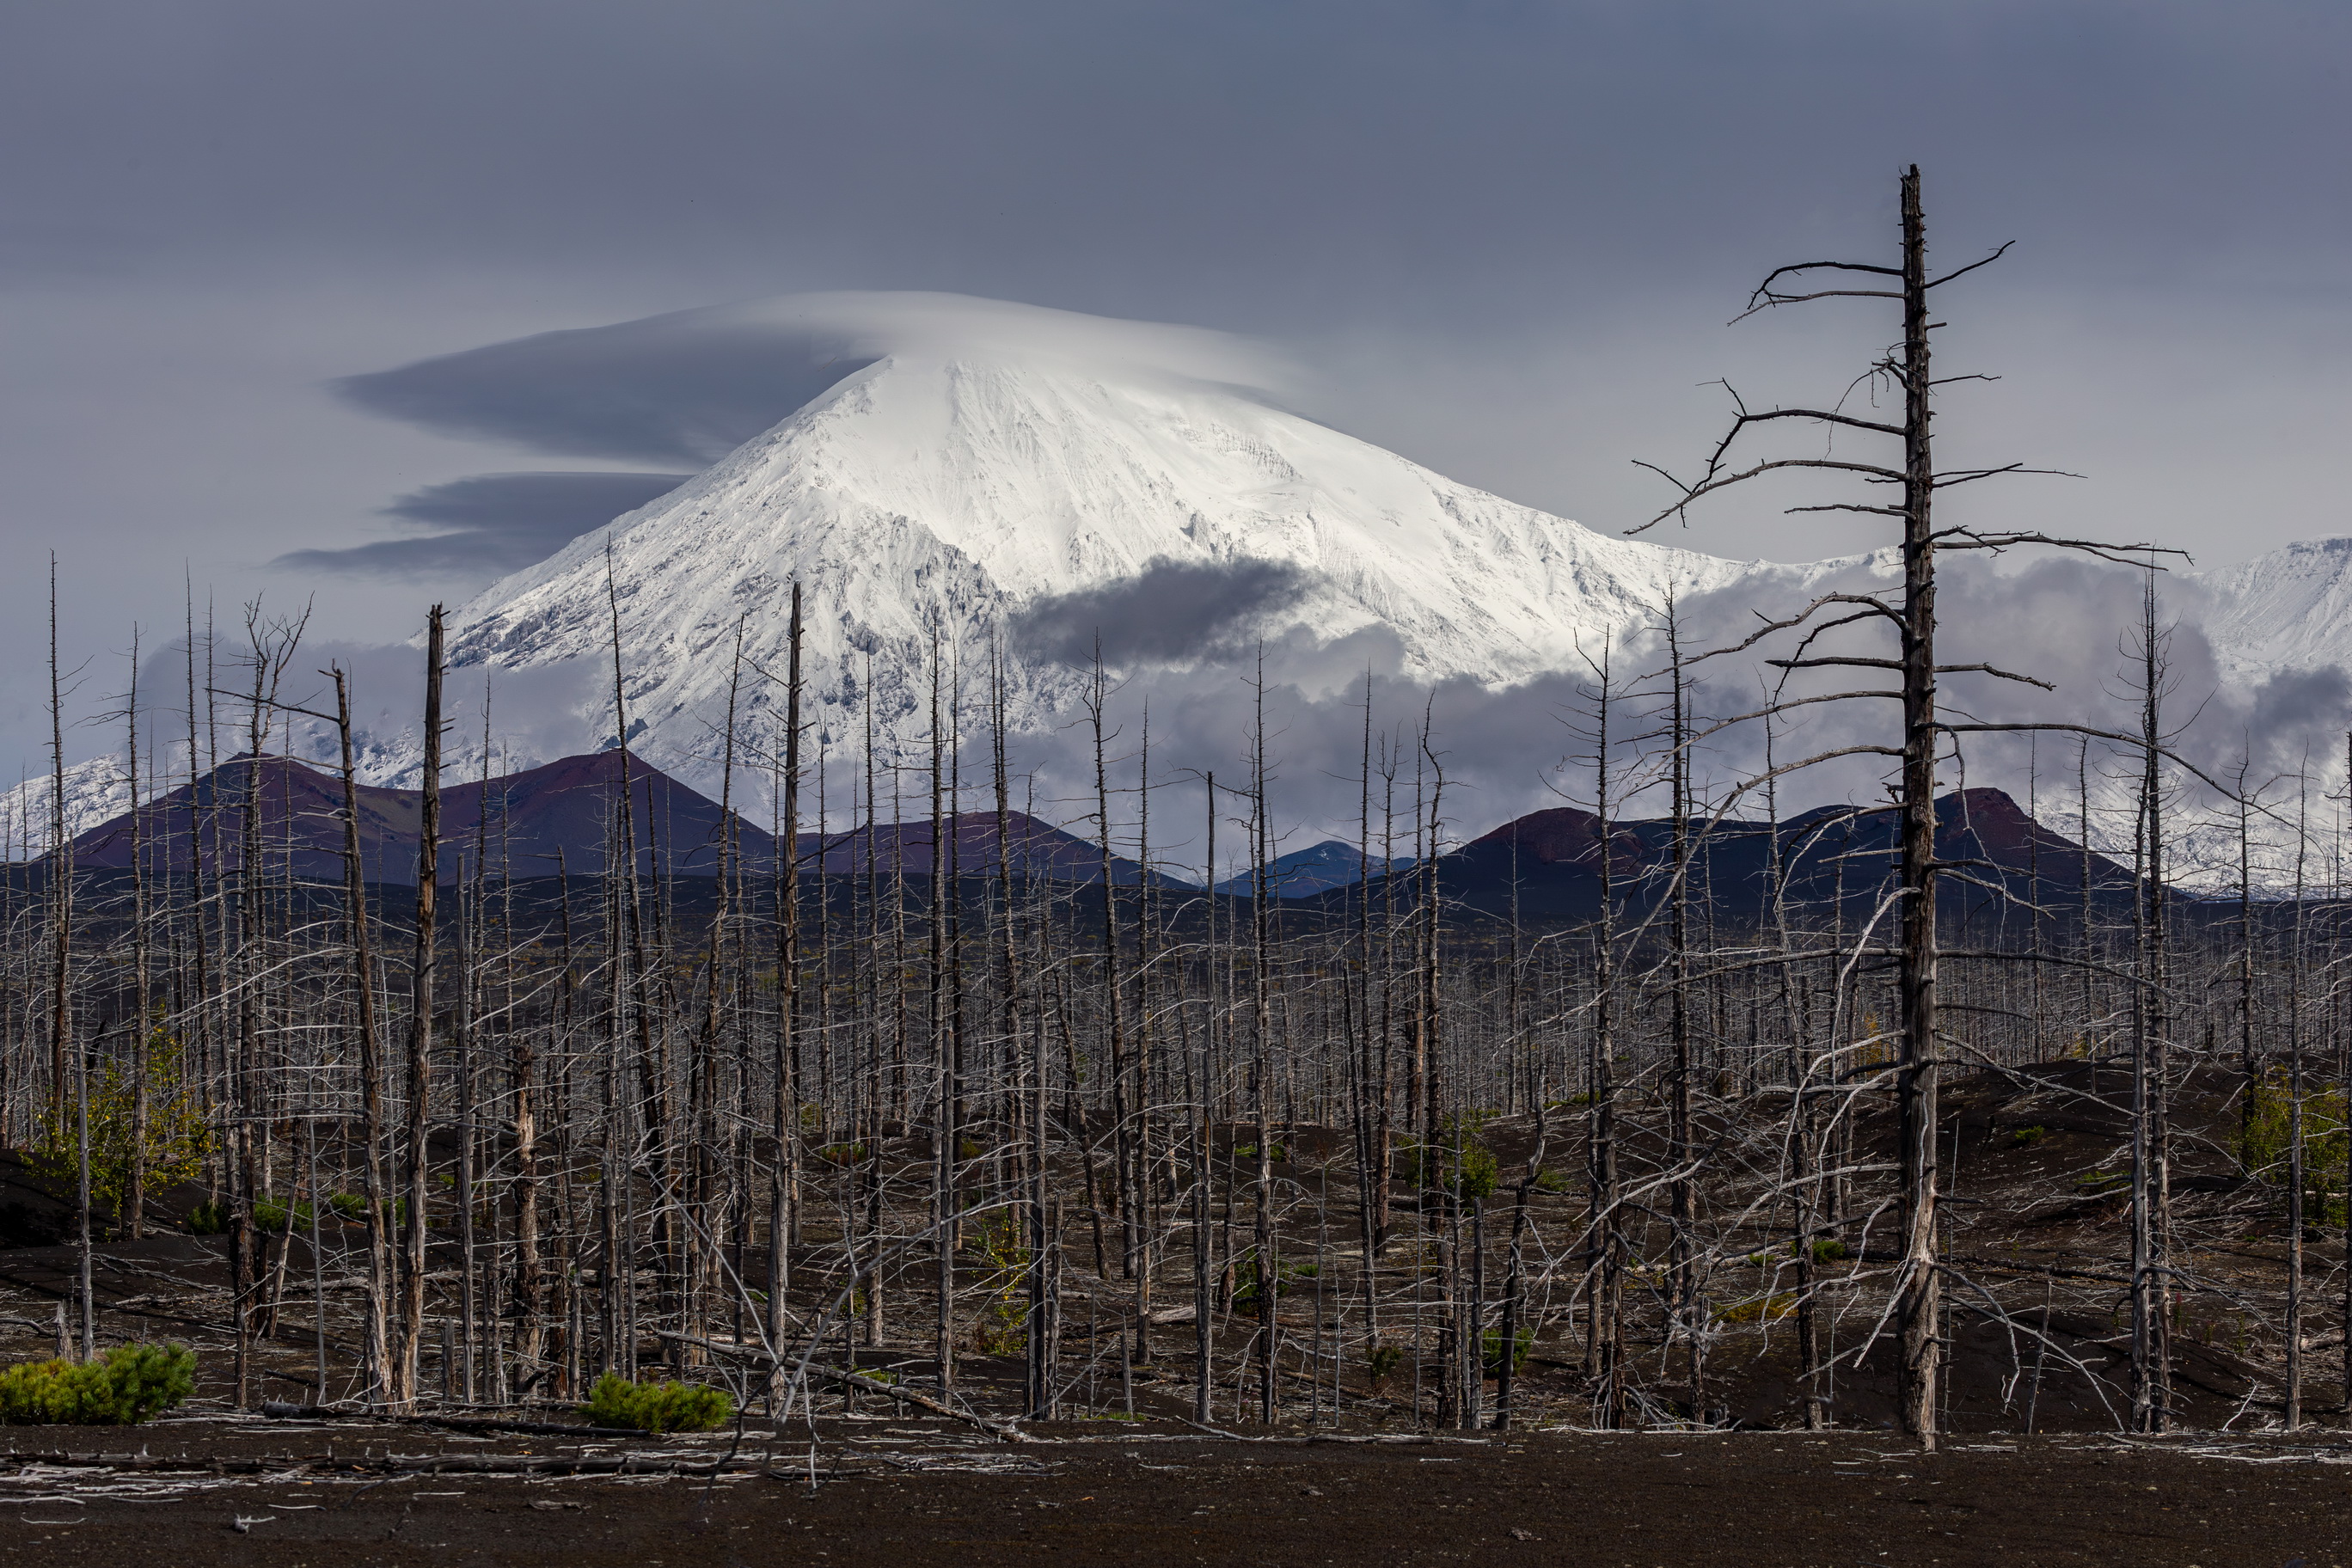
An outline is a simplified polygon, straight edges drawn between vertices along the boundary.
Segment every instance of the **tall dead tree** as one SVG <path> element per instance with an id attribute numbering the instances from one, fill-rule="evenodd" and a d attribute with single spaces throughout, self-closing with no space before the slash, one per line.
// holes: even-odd
<path id="1" fill-rule="evenodd" d="M 444 611 L 436 603 L 428 615 L 415 942 L 411 973 L 411 1010 L 407 1043 L 407 1094 L 404 1181 L 407 1206 L 400 1339 L 391 1398 L 396 1409 L 411 1409 L 418 1395 L 418 1359 L 424 1327 L 427 1260 L 429 1175 L 429 1102 L 435 1026 L 436 905 L 439 854 Z"/>
<path id="2" fill-rule="evenodd" d="M 793 1206 L 797 1088 L 793 1068 L 796 1059 L 801 957 L 799 857 L 802 710 L 803 591 L 797 580 L 793 586 L 790 615 L 781 830 L 776 836 L 774 873 L 778 879 L 777 1023 L 774 1034 L 771 1134 L 774 1143 L 770 1188 L 767 1340 L 776 1357 L 770 1400 L 780 1406 L 783 1363 L 781 1352 L 792 1322 L 787 1306 Z"/>
<path id="3" fill-rule="evenodd" d="M 345 917 L 352 963 L 361 1089 L 363 1193 L 368 1235 L 368 1279 L 363 1343 L 373 1401 L 393 1396 L 386 1316 L 390 1304 L 392 1201 L 383 1160 L 385 1080 L 378 1021 L 372 933 L 368 916 L 352 742 L 350 693 L 347 674 L 338 666 L 330 672 L 335 688 L 345 875 Z"/>
<path id="4" fill-rule="evenodd" d="M 2147 577 L 2137 652 L 2141 689 L 2142 735 L 2136 835 L 2137 973 L 2133 991 L 2133 1058 L 2131 1133 L 2132 1415 L 2134 1430 L 2148 1434 L 2168 1428 L 2171 1402 L 2169 1325 L 2169 1164 L 2168 1099 L 2165 847 L 2163 824 L 2162 706 L 2167 671 L 2163 632 L 2158 624 L 2155 573 Z"/>
<path id="5" fill-rule="evenodd" d="M 1834 298 L 1892 300 L 1900 307 L 1900 338 L 1864 374 L 1901 395 L 1901 422 L 1863 418 L 1832 407 L 1752 410 L 1733 392 L 1736 416 L 1696 479 L 1686 482 L 1646 462 L 1681 492 L 1678 500 L 1633 532 L 1681 516 L 1699 499 L 1784 469 L 1824 470 L 1895 492 L 1887 500 L 1832 502 L 1791 508 L 1792 511 L 1839 511 L 1886 518 L 1900 531 L 1900 594 L 1830 592 L 1789 617 L 1769 621 L 1736 648 L 1793 634 L 1795 651 L 1767 663 L 1787 673 L 1830 668 L 1875 671 L 1894 685 L 1799 698 L 1804 703 L 1871 698 L 1898 704 L 1900 745 L 1848 744 L 1772 768 L 1775 777 L 1838 758 L 1879 755 L 1894 763 L 1890 789 L 1897 819 L 1894 899 L 1896 921 L 1895 1093 L 1897 1111 L 1901 1226 L 1894 1307 L 1900 1342 L 1899 1402 L 1905 1430 L 1929 1449 L 1936 1443 L 1944 1351 L 1937 1150 L 1941 1052 L 1938 1009 L 1937 769 L 1943 742 L 1962 733 L 2080 726 L 1948 721 L 1938 710 L 1938 677 L 1965 672 L 2048 688 L 2049 683 L 1985 663 L 1938 664 L 1937 651 L 1937 556 L 1948 552 L 2046 545 L 2114 560 L 2149 547 L 2108 545 L 2025 531 L 1988 531 L 1967 524 L 1937 525 L 1932 505 L 1938 490 L 2000 475 L 2053 472 L 2018 465 L 1938 470 L 1934 464 L 1932 423 L 1937 385 L 1931 361 L 1930 292 L 2000 258 L 2009 246 L 1939 277 L 1929 276 L 1920 171 L 1913 164 L 1899 178 L 1899 265 L 1825 260 L 1780 266 L 1767 276 L 1738 319 L 1785 305 Z M 1873 463 L 1830 456 L 1772 458 L 1737 467 L 1729 455 L 1744 434 L 1782 421 L 1884 437 L 1900 446 L 1896 461 Z M 1872 628 L 1893 639 L 1893 651 L 1815 652 L 1821 639 L 1843 628 Z M 1874 287 L 1808 287 L 1823 272 L 1858 275 Z"/>

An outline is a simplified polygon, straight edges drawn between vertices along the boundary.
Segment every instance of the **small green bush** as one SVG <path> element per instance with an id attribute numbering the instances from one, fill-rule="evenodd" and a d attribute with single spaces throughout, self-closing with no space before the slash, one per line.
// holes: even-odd
<path id="1" fill-rule="evenodd" d="M 1370 1352 L 1367 1361 L 1370 1385 L 1376 1388 L 1393 1373 L 1403 1360 L 1405 1352 L 1402 1347 L 1391 1344 L 1378 1346 Z"/>
<path id="2" fill-rule="evenodd" d="M 1794 1292 L 1782 1292 L 1748 1300 L 1723 1307 L 1713 1315 L 1713 1321 L 1718 1324 L 1739 1324 L 1772 1321 L 1787 1317 L 1794 1311 L 1798 1297 Z"/>
<path id="3" fill-rule="evenodd" d="M 701 1384 L 664 1382 L 640 1384 L 609 1372 L 597 1382 L 581 1413 L 593 1426 L 656 1432 L 712 1430 L 723 1425 L 734 1412 L 731 1397 L 725 1391 Z"/>
<path id="4" fill-rule="evenodd" d="M 1845 1243 L 1836 1238 L 1824 1237 L 1814 1239 L 1811 1245 L 1812 1259 L 1816 1264 L 1843 1260 L 1849 1256 L 1849 1249 Z"/>
<path id="5" fill-rule="evenodd" d="M 2352 1154 L 2352 1117 L 2342 1091 L 2327 1088 L 2307 1089 L 2302 1099 L 2304 1202 L 2305 1219 L 2327 1226 L 2344 1223 L 2347 1158 Z M 2239 1153 L 2245 1173 L 2277 1191 L 2282 1209 L 2290 1165 L 2294 1101 L 2285 1075 L 2274 1072 L 2249 1086 L 2251 1102 L 2243 1132 L 2239 1139 Z"/>
<path id="6" fill-rule="evenodd" d="M 313 1207 L 307 1199 L 289 1203 L 266 1194 L 254 1201 L 253 1222 L 257 1229 L 273 1235 L 285 1233 L 290 1221 L 297 1234 L 308 1234 L 313 1227 Z M 233 1229 L 233 1210 L 226 1202 L 204 1202 L 191 1208 L 185 1222 L 191 1233 L 200 1236 L 226 1235 Z M 364 1224 L 368 1216 L 365 1197 L 356 1194 L 336 1194 L 328 1198 L 328 1219 Z M 405 1200 L 394 1200 L 391 1206 L 394 1225 L 404 1224 Z"/>
<path id="7" fill-rule="evenodd" d="M 1501 1330 L 1486 1330 L 1482 1336 L 1482 1359 L 1486 1375 L 1500 1377 L 1503 1369 L 1504 1350 Z M 1510 1369 L 1516 1374 L 1523 1364 L 1533 1345 L 1536 1333 L 1532 1325 L 1521 1325 L 1513 1332 L 1510 1352 Z"/>
<path id="8" fill-rule="evenodd" d="M 184 1402 L 193 1394 L 194 1353 L 178 1345 L 133 1344 L 118 1347 L 98 1361 L 79 1363 L 60 1359 L 17 1364 L 0 1370 L 0 1424 L 133 1426 Z"/>
<path id="9" fill-rule="evenodd" d="M 1439 1140 L 1409 1142 L 1404 1149 L 1410 1182 L 1421 1189 L 1450 1191 L 1461 1199 L 1483 1199 L 1494 1195 L 1500 1184 L 1500 1163 L 1494 1150 L 1479 1136 L 1489 1116 L 1474 1111 L 1465 1117 L 1446 1119 Z"/>
<path id="10" fill-rule="evenodd" d="M 1232 1304 L 1236 1310 L 1255 1310 L 1259 1305 L 1260 1274 L 1257 1258 L 1253 1254 L 1241 1260 L 1237 1268 Z M 1319 1272 L 1319 1267 L 1312 1263 L 1290 1264 L 1276 1263 L 1273 1283 L 1273 1293 L 1276 1299 L 1290 1293 L 1297 1281 L 1314 1279 Z"/>
<path id="11" fill-rule="evenodd" d="M 312 1205 L 308 1200 L 296 1200 L 290 1206 L 284 1201 L 265 1194 L 255 1202 L 254 1222 L 258 1229 L 270 1234 L 284 1233 L 289 1227 L 289 1215 L 296 1232 L 307 1234 L 313 1229 L 314 1213 Z"/>
<path id="12" fill-rule="evenodd" d="M 2015 1129 L 2011 1135 L 2011 1146 L 2030 1146 L 2042 1141 L 2047 1135 L 2047 1129 L 2040 1124 Z"/>

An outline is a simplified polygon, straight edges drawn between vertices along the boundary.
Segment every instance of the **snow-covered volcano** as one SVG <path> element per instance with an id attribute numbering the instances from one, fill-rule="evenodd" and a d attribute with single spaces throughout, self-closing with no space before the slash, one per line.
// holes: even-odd
<path id="1" fill-rule="evenodd" d="M 1672 598 L 1700 605 L 1700 640 L 1803 604 L 1808 588 L 1892 586 L 1885 555 L 1811 564 L 1738 563 L 1599 532 L 1475 489 L 1299 416 L 1263 388 L 1271 378 L 1256 353 L 1216 334 L 941 296 L 811 296 L 498 346 L 493 405 L 541 378 L 601 420 L 615 401 L 723 436 L 656 447 L 711 455 L 817 386 L 823 389 L 703 471 L 641 509 L 604 524 L 455 610 L 450 620 L 453 703 L 478 702 L 493 688 L 488 759 L 479 711 L 454 725 L 446 745 L 451 780 L 509 772 L 613 743 L 615 624 L 632 748 L 715 798 L 730 700 L 737 716 L 739 791 L 756 785 L 780 727 L 790 585 L 805 594 L 811 716 L 835 762 L 866 750 L 928 760 L 935 673 L 963 700 L 961 731 L 979 734 L 1000 656 L 1012 727 L 1028 737 L 1066 730 L 1079 717 L 1096 650 L 1113 676 L 1153 695 L 1154 737 L 1176 699 L 1230 704 L 1262 653 L 1268 682 L 1345 706 L 1342 691 L 1369 668 L 1418 685 L 1454 682 L 1502 694 L 1467 726 L 1525 782 L 1563 744 L 1551 723 L 1562 683 L 1545 692 L 1516 684 L 1582 668 L 1580 652 L 1656 624 Z M 2167 605 L 2211 646 L 2211 683 L 2244 689 L 2210 712 L 2260 738 L 2330 700 L 2324 679 L 2289 691 L 2278 678 L 2352 666 L 2352 540 L 2294 545 L 2211 574 L 2167 578 Z M 2025 658 L 2081 698 L 2043 719 L 2091 719 L 2115 669 L 2115 628 L 2131 625 L 2137 590 L 2122 568 L 2025 592 L 1980 581 L 1982 561 L 1955 558 L 1948 623 L 1960 660 Z M 414 786 L 419 761 L 415 654 L 404 649 L 356 685 L 369 783 Z M 817 370 L 751 417 L 688 419 L 676 411 L 698 375 L 710 379 L 706 339 L 765 363 L 813 351 Z M 130 789 L 113 760 L 69 771 L 69 832 L 121 810 Z M 1345 725 L 1293 731 L 1282 749 L 1305 765 L 1351 774 L 1357 741 Z M 0 796 L 0 839 L 40 843 L 50 829 L 46 780 Z M 282 750 L 325 759 L 332 738 L 295 721 Z M 1709 667 L 1744 708 L 1759 671 Z M 640 339 L 671 345 L 678 362 L 651 381 Z M 1529 805 L 1499 792 L 1475 798 L 1487 823 Z M 1227 767 L 1234 749 L 1194 746 L 1194 765 Z M 1460 723 L 1464 704 L 1445 697 L 1437 719 Z M 2125 599 L 2091 582 L 2120 572 Z"/>
<path id="2" fill-rule="evenodd" d="M 615 614 L 635 742 L 657 764 L 694 780 L 707 775 L 734 680 L 738 715 L 758 734 L 781 707 L 790 584 L 804 587 L 807 672 L 821 726 L 834 741 L 859 744 L 867 696 L 879 733 L 908 741 L 929 734 L 935 631 L 961 667 L 968 704 L 983 701 L 991 646 L 1005 650 L 1010 721 L 1023 731 L 1067 721 L 1097 640 L 1113 670 L 1230 658 L 1259 642 L 1346 652 L 1328 665 L 1360 673 L 1368 661 L 1416 679 L 1507 683 L 1573 666 L 1578 652 L 1659 615 L 1668 596 L 1718 589 L 1753 572 L 1790 573 L 1613 537 L 1473 489 L 1236 389 L 1150 368 L 999 351 L 982 354 L 891 354 L 858 372 L 674 492 L 580 538 L 549 560 L 501 581 L 452 615 L 452 662 L 518 669 L 561 664 L 610 670 Z M 582 699 L 602 720 L 591 741 L 611 737 L 609 689 Z"/>

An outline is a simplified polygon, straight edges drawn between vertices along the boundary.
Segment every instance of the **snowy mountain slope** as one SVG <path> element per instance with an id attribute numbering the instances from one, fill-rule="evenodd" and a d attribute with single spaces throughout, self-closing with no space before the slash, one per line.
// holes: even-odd
<path id="1" fill-rule="evenodd" d="M 2352 537 L 2336 536 L 2300 541 L 2235 565 L 2185 575 L 2200 601 L 2195 618 L 2229 675 L 2253 681 L 2273 671 L 2310 669 L 2326 666 L 2352 667 Z"/>
<path id="2" fill-rule="evenodd" d="M 102 755 L 67 766 L 64 776 L 64 833 L 68 839 L 126 811 L 133 803 L 132 786 L 121 756 Z M 26 779 L 0 795 L 0 859 L 26 859 L 42 855 L 55 841 L 55 780 L 47 773 Z"/>
<path id="3" fill-rule="evenodd" d="M 909 742 L 928 733 L 934 616 L 976 691 L 992 637 L 1010 643 L 1008 711 L 1015 729 L 1036 730 L 1067 716 L 1083 676 L 1032 646 L 1041 613 L 1083 643 L 1090 594 L 1108 594 L 1125 619 L 1150 612 L 1155 571 L 1277 572 L 1276 585 L 1188 647 L 1157 638 L 1161 663 L 1213 656 L 1214 640 L 1304 630 L 1321 645 L 1359 635 L 1407 677 L 1501 684 L 1571 666 L 1577 648 L 1656 616 L 1667 596 L 1717 589 L 1753 574 L 1801 577 L 1804 570 L 1743 563 L 1618 538 L 1491 496 L 1233 389 L 1176 377 L 999 352 L 987 357 L 889 356 L 850 378 L 678 489 L 495 585 L 453 616 L 452 662 L 521 669 L 568 662 L 608 669 L 616 611 L 633 727 L 650 760 L 689 779 L 707 776 L 742 632 L 745 660 L 782 672 L 790 583 L 804 584 L 809 682 L 828 739 L 858 743 L 857 698 L 869 689 L 882 736 Z M 774 683 L 751 676 L 737 703 L 756 731 L 782 701 Z M 598 689 L 583 706 L 611 737 L 609 696 Z M 1101 626 L 1112 663 L 1125 626 Z"/>

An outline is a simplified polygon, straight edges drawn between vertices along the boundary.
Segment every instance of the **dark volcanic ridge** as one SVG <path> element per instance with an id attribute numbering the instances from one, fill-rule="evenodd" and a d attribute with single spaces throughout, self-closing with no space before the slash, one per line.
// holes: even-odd
<path id="1" fill-rule="evenodd" d="M 772 877 L 780 859 L 776 835 L 639 759 L 624 757 L 608 750 L 442 790 L 439 880 L 457 881 L 478 872 L 519 879 L 603 876 L 627 833 L 644 875 L 715 879 L 730 854 L 747 877 Z M 1433 884 L 1444 905 L 1470 914 L 1554 923 L 1596 920 L 1605 895 L 1601 822 L 1589 811 L 1558 806 L 1500 826 L 1426 864 L 1383 859 L 1335 838 L 1280 857 L 1266 866 L 1265 885 L 1286 902 L 1338 911 L 1364 895 L 1410 905 Z M 242 864 L 250 834 L 268 874 L 319 884 L 343 878 L 342 784 L 332 774 L 287 757 L 242 756 L 74 839 L 73 864 L 82 871 L 129 871 L 137 857 L 152 875 L 184 876 L 199 861 L 209 874 Z M 1688 897 L 1694 905 L 1744 922 L 1767 920 L 1775 910 L 1865 923 L 1873 917 L 1895 864 L 1895 816 L 1891 809 L 1826 806 L 1774 824 L 1693 821 L 1685 825 Z M 2067 922 L 2127 909 L 2137 881 L 2129 869 L 2036 821 L 2000 789 L 1972 787 L 1937 801 L 1945 902 L 1958 915 Z M 949 816 L 940 844 L 928 817 L 799 836 L 796 856 L 804 873 L 994 876 L 999 868 L 997 814 L 980 810 Z M 1083 837 L 1017 810 L 1003 820 L 1013 875 L 1065 882 L 1190 887 Z M 1607 833 L 1607 891 L 1622 918 L 1640 920 L 1675 894 L 1675 826 L 1671 817 L 1616 821 Z M 415 886 L 422 817 L 420 792 L 362 785 L 356 788 L 363 877 L 368 883 Z M 1216 893 L 1248 899 L 1255 880 L 1248 872 L 1218 882 Z"/>

